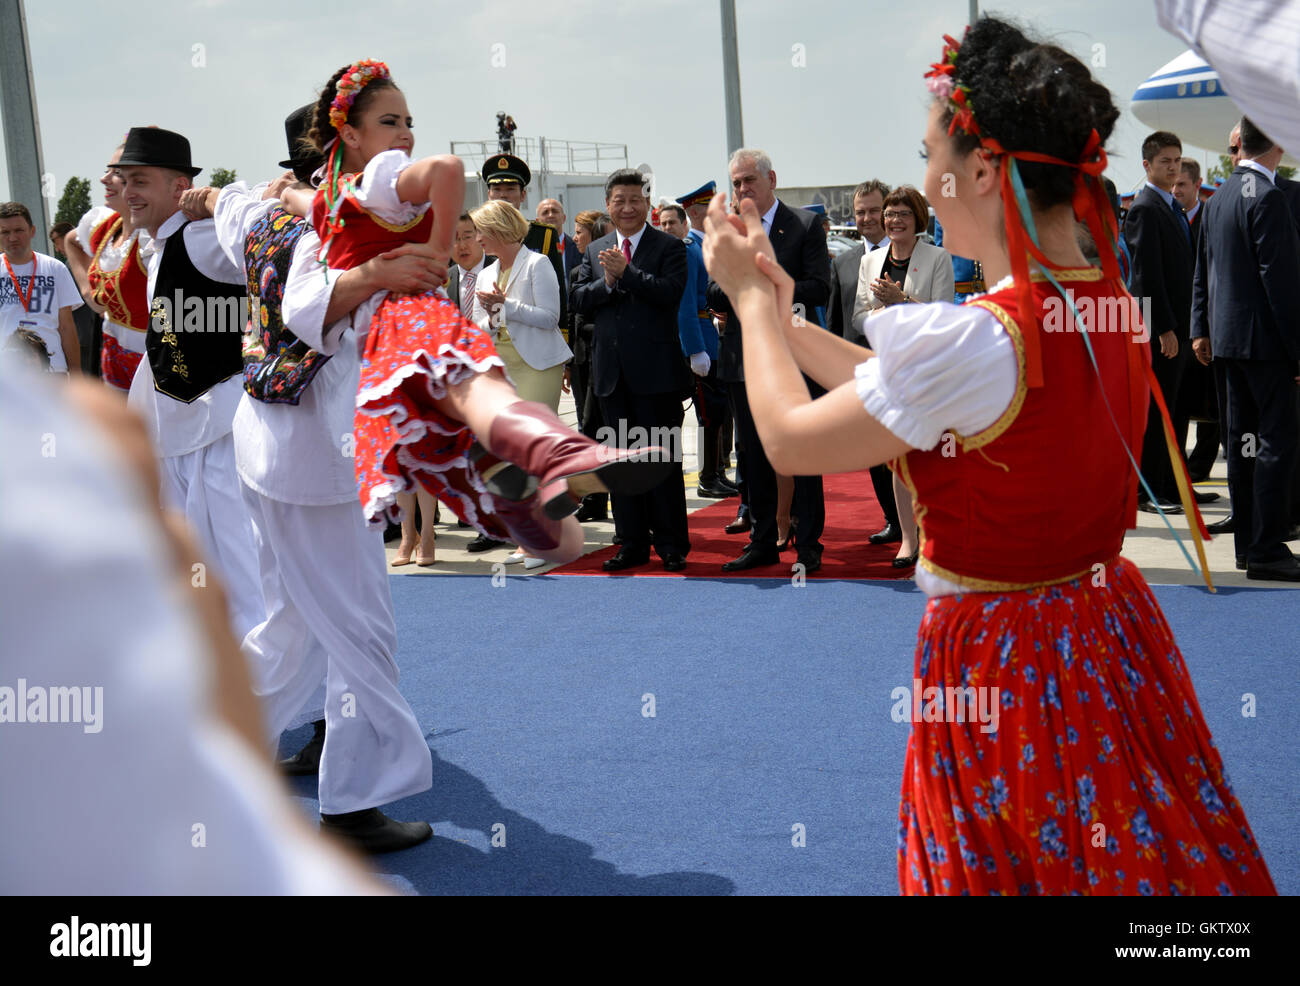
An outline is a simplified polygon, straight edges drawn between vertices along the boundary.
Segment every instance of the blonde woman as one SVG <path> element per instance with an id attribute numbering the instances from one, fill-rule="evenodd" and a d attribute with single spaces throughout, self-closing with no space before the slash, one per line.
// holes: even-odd
<path id="1" fill-rule="evenodd" d="M 484 268 L 477 282 L 486 289 L 477 290 L 472 319 L 490 334 L 522 401 L 537 401 L 557 412 L 566 365 L 572 354 L 559 328 L 560 308 L 560 286 L 548 258 L 522 245 L 530 224 L 514 206 L 500 199 L 487 202 L 470 213 L 485 253 L 498 259 Z M 507 557 L 508 562 L 523 561 L 528 569 L 543 566 L 545 561 L 520 550 Z"/>

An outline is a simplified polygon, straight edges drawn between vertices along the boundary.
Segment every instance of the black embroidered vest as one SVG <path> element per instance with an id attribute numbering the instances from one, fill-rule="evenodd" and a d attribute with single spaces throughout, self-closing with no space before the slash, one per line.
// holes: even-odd
<path id="1" fill-rule="evenodd" d="M 246 319 L 246 301 L 243 286 L 211 280 L 197 269 L 188 255 L 183 236 L 188 222 L 167 239 L 157 275 L 150 309 L 151 319 L 145 342 L 157 392 L 189 404 L 209 389 L 243 370 L 242 335 Z"/>
<path id="2" fill-rule="evenodd" d="M 281 310 L 283 295 L 295 249 L 308 224 L 277 206 L 271 209 L 250 228 L 245 240 L 245 267 L 248 287 L 250 323 L 244 342 L 244 388 L 251 397 L 265 403 L 285 403 L 297 405 L 303 392 L 319 370 L 330 357 L 312 350 L 284 326 Z"/>

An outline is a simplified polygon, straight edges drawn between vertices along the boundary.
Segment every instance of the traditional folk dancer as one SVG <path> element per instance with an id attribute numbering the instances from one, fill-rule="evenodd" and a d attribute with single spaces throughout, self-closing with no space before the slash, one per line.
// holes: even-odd
<path id="1" fill-rule="evenodd" d="M 265 619 L 251 529 L 235 469 L 231 424 L 241 392 L 244 274 L 241 266 L 233 265 L 220 248 L 212 221 L 190 222 L 179 208 L 180 197 L 200 170 L 191 165 L 189 141 L 178 133 L 148 127 L 130 129 L 118 164 L 126 184 L 122 194 L 134 226 L 149 235 L 139 249 L 148 266 L 148 294 L 151 318 L 145 341 L 146 352 L 133 379 L 128 402 L 146 421 L 160 459 L 164 501 L 184 513 L 199 535 L 208 557 L 219 567 L 228 595 L 234 632 L 238 639 Z"/>
<path id="2" fill-rule="evenodd" d="M 394 515 L 396 494 L 413 489 L 417 479 L 488 537 L 510 540 L 551 562 L 570 562 L 582 552 L 583 534 L 573 515 L 585 493 L 605 491 L 612 484 L 631 493 L 653 487 L 672 467 L 668 452 L 656 447 L 633 450 L 605 448 L 572 431 L 544 404 L 520 400 L 487 333 L 463 317 L 441 290 L 404 298 L 377 293 L 354 315 L 354 324 L 365 331 L 356 422 L 356 464 L 365 514 L 372 522 Z M 403 94 L 394 86 L 384 63 L 366 60 L 337 71 L 321 93 L 310 139 L 327 159 L 320 191 L 285 190 L 285 205 L 311 218 L 323 243 L 323 257 L 331 267 L 350 269 L 401 243 L 430 243 L 439 261 L 446 262 L 464 197 L 463 165 L 452 155 L 412 161 L 411 121 Z"/>
<path id="3" fill-rule="evenodd" d="M 118 164 L 123 151 L 123 144 L 114 150 L 101 182 L 105 189 L 105 204 L 91 209 L 82 217 L 76 229 L 65 238 L 64 254 L 88 304 L 104 318 L 100 361 L 102 378 L 110 387 L 127 394 L 145 350 L 146 334 L 149 327 L 148 267 L 140 252 L 140 229 L 135 226 L 122 195 L 125 184 Z"/>
<path id="4" fill-rule="evenodd" d="M 321 828 L 372 854 L 405 849 L 433 834 L 427 821 L 403 822 L 388 817 L 378 807 L 428 789 L 432 782 L 431 754 L 416 717 L 397 687 L 396 632 L 381 531 L 368 526 L 360 508 L 350 435 L 359 378 L 358 345 L 347 314 L 376 291 L 431 290 L 441 282 L 423 246 L 406 248 L 406 257 L 384 258 L 322 278 L 316 260 L 320 244 L 310 224 L 280 208 L 279 192 L 294 176 L 250 190 L 242 183 L 187 192 L 182 203 L 191 215 L 213 215 L 219 241 L 230 259 L 245 268 L 253 322 L 245 348 L 244 391 L 232 425 L 236 463 L 255 532 L 267 617 L 242 641 L 273 744 L 303 711 L 320 705 L 312 695 L 325 680 L 324 715 L 310 744 L 282 767 L 295 774 L 319 773 Z M 286 119 L 293 172 L 305 181 L 320 163 L 319 155 L 304 155 L 297 145 L 315 110 L 308 104 Z"/>
<path id="5" fill-rule="evenodd" d="M 1148 399 L 1149 353 L 1094 313 L 1135 309 L 1119 280 L 1113 226 L 1098 176 L 1107 162 L 1102 146 L 1118 116 L 1111 97 L 1079 61 L 1057 47 L 1034 43 L 1004 22 L 984 17 L 930 72 L 934 100 L 924 143 L 929 156 L 926 188 L 954 252 L 979 259 L 996 287 L 960 308 L 944 302 L 896 307 L 872 324 L 873 353 L 789 318 L 793 284 L 775 262 L 752 204 L 730 219 L 720 196 L 711 207 L 706 248 L 710 274 L 723 286 L 746 325 L 745 366 L 757 428 L 777 470 L 801 474 L 855 470 L 891 459 L 921 505 L 922 550 L 916 581 L 930 597 L 916 651 L 914 676 L 928 695 L 945 695 L 936 721 L 913 722 L 904 771 L 899 828 L 899 880 L 905 893 L 1264 894 L 1276 892 L 1242 809 L 1233 795 L 1170 629 L 1139 571 L 1119 554 L 1125 530 L 1136 520 L 1137 467 Z M 1089 313 L 1063 307 L 1071 331 L 1041 331 L 1039 321 L 1061 311 L 1065 282 Z M 1076 242 L 1076 217 L 1086 221 L 1102 255 L 1102 270 L 1088 266 Z M 969 699 L 986 688 L 998 717 L 971 722 Z M 830 389 L 812 402 L 799 369 Z M 970 524 L 971 517 L 1001 517 L 999 524 Z M 940 192 L 956 176 L 955 198 Z M 1043 273 L 1027 271 L 1030 253 Z"/>

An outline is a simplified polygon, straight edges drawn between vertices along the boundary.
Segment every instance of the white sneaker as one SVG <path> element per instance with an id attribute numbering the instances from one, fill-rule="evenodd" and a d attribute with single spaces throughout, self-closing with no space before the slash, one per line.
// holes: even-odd
<path id="1" fill-rule="evenodd" d="M 516 550 L 507 556 L 504 560 L 504 564 L 515 564 L 525 561 L 526 557 L 521 551 Z"/>
<path id="2" fill-rule="evenodd" d="M 530 570 L 542 567 L 549 563 L 544 558 L 532 556 L 528 556 L 524 558 L 524 565 L 525 569 Z"/>

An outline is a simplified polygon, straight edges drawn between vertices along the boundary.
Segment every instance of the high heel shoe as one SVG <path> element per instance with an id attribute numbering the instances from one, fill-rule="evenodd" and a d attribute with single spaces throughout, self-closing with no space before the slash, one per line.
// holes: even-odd
<path id="1" fill-rule="evenodd" d="M 399 545 L 391 563 L 392 567 L 399 567 L 412 564 L 413 562 L 412 555 L 415 549 L 414 545 L 408 550 L 405 545 Z"/>
<path id="2" fill-rule="evenodd" d="M 903 569 L 916 566 L 919 556 L 919 547 L 909 555 L 895 558 L 890 562 L 893 568 Z"/>
<path id="3" fill-rule="evenodd" d="M 432 567 L 436 562 L 436 544 L 432 548 L 432 555 L 428 557 L 424 556 L 418 548 L 414 557 L 415 564 L 419 567 Z"/>
<path id="4" fill-rule="evenodd" d="M 581 497 L 587 494 L 612 491 L 628 495 L 640 494 L 652 489 L 667 477 L 675 465 L 668 450 L 657 446 L 629 449 L 605 447 L 572 430 L 547 405 L 530 401 L 518 401 L 496 415 L 484 446 L 493 455 L 514 464 L 530 477 L 535 477 L 544 514 L 554 520 L 561 520 L 579 510 Z"/>
<path id="5" fill-rule="evenodd" d="M 785 551 L 793 545 L 797 545 L 796 533 L 797 521 L 792 519 L 785 538 L 777 542 L 776 549 L 779 553 Z"/>

